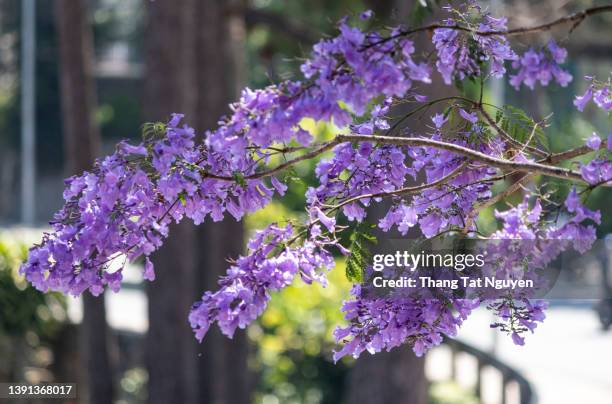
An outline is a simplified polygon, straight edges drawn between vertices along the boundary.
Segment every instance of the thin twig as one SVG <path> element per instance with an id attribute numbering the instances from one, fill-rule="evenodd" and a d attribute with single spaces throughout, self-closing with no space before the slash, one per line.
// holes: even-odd
<path id="1" fill-rule="evenodd" d="M 562 152 L 548 155 L 547 157 L 538 161 L 541 163 L 548 163 L 555 164 L 565 160 L 567 160 L 586 154 L 596 151 L 588 146 L 584 145 Z M 605 142 L 601 142 L 600 149 L 605 149 L 606 147 Z"/>
<path id="2" fill-rule="evenodd" d="M 341 208 L 346 205 L 362 199 L 367 199 L 412 194 L 444 184 L 455 177 L 460 174 L 469 163 L 464 162 L 450 173 L 443 177 L 433 182 L 414 186 L 401 188 L 393 191 L 373 193 L 359 195 L 348 199 L 332 207 L 327 213 L 330 213 Z"/>
<path id="3" fill-rule="evenodd" d="M 486 112 L 482 106 L 477 106 L 482 117 L 488 122 L 490 126 L 494 128 L 497 133 L 503 138 L 514 146 L 523 150 L 526 150 L 540 157 L 545 157 L 549 154 L 539 149 L 520 142 L 515 139 L 511 136 L 499 126 L 491 116 Z"/>
<path id="4" fill-rule="evenodd" d="M 501 192 L 481 203 L 473 207 L 473 208 L 467 216 L 464 228 L 462 232 L 463 234 L 467 234 L 472 226 L 475 219 L 478 215 L 480 211 L 488 207 L 492 206 L 496 203 L 504 199 L 515 192 L 520 188 L 522 184 L 532 178 L 534 174 L 530 173 L 526 173 L 515 182 L 507 188 Z"/>

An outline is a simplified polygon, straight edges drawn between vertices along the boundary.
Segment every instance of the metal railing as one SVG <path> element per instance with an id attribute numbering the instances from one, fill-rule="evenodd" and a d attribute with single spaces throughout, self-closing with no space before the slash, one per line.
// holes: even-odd
<path id="1" fill-rule="evenodd" d="M 474 393 L 480 401 L 482 398 L 482 373 L 484 369 L 488 367 L 496 369 L 501 375 L 502 380 L 501 385 L 501 404 L 508 404 L 507 386 L 512 383 L 517 383 L 519 390 L 519 400 L 520 404 L 537 404 L 537 397 L 528 380 L 519 372 L 510 366 L 488 353 L 463 342 L 455 339 L 446 338 L 444 342 L 451 350 L 451 378 L 456 381 L 457 369 L 457 357 L 459 353 L 465 353 L 475 358 L 477 365 L 476 383 L 474 387 Z"/>

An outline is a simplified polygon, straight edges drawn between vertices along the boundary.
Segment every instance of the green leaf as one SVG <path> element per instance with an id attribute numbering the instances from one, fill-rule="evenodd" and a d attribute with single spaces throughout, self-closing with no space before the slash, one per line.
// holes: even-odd
<path id="1" fill-rule="evenodd" d="M 365 268 L 369 263 L 372 256 L 370 249 L 371 245 L 378 243 L 376 237 L 370 233 L 371 225 L 363 224 L 359 224 L 353 231 L 350 236 L 351 243 L 349 249 L 350 253 L 346 263 L 346 276 L 349 281 L 355 283 L 363 282 Z"/>
<path id="2" fill-rule="evenodd" d="M 505 105 L 503 110 L 499 110 L 496 114 L 495 121 L 507 134 L 515 140 L 523 144 L 529 143 L 530 146 L 542 146 L 546 151 L 549 147 L 549 143 L 544 129 L 547 125 L 546 121 L 542 122 L 536 122 L 521 109 L 510 105 Z"/>
<path id="3" fill-rule="evenodd" d="M 409 25 L 414 26 L 422 25 L 426 17 L 432 14 L 432 9 L 428 5 L 426 0 L 420 0 L 415 2 L 413 7 L 409 16 Z"/>
<path id="4" fill-rule="evenodd" d="M 166 124 L 162 122 L 147 122 L 142 125 L 142 136 L 144 140 L 153 139 L 157 139 L 161 138 L 166 135 L 167 128 Z"/>
<path id="5" fill-rule="evenodd" d="M 234 172 L 232 176 L 235 181 L 241 186 L 246 186 L 246 182 L 245 178 L 243 174 L 237 171 L 235 172 Z"/>

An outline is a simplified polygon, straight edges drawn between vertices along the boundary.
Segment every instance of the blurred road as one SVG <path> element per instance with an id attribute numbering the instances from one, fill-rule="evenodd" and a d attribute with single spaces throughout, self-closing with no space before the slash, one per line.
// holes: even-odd
<path id="1" fill-rule="evenodd" d="M 496 353 L 502 360 L 521 372 L 532 384 L 538 397 L 538 404 L 612 404 L 612 331 L 606 332 L 601 331 L 598 319 L 592 307 L 593 301 L 570 305 L 552 304 L 548 310 L 545 322 L 539 325 L 534 334 L 527 336 L 525 346 L 515 346 L 509 338 L 488 328 L 492 316 L 484 309 L 480 309 L 471 316 L 461 329 L 458 338 L 483 350 L 491 352 L 494 346 Z M 458 374 L 463 371 L 460 364 Z M 466 374 L 474 371 L 465 369 Z"/>

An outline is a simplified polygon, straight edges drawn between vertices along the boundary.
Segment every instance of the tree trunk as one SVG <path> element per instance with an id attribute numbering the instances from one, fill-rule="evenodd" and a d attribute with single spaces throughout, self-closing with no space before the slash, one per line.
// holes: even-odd
<path id="1" fill-rule="evenodd" d="M 149 379 L 149 403 L 247 403 L 249 399 L 246 359 L 247 349 L 244 333 L 237 333 L 233 343 L 213 332 L 199 346 L 188 326 L 187 317 L 191 304 L 200 298 L 204 290 L 217 288 L 216 279 L 228 268 L 224 258 L 238 255 L 242 250 L 242 226 L 233 221 L 214 224 L 207 223 L 197 229 L 188 222 L 173 226 L 164 246 L 155 256 L 157 280 L 147 286 L 149 301 L 149 331 L 146 344 Z M 170 112 L 186 113 L 186 120 L 200 135 L 207 129 L 214 129 L 220 116 L 228 112 L 227 104 L 235 98 L 237 81 L 240 75 L 236 55 L 243 51 L 235 46 L 242 32 L 239 20 L 231 15 L 228 3 L 209 0 L 184 0 L 171 2 L 150 2 L 147 35 L 147 71 L 145 94 L 146 120 L 167 120 Z"/>
<path id="2" fill-rule="evenodd" d="M 348 403 L 357 404 L 375 403 L 380 404 L 425 404 L 427 400 L 427 390 L 428 384 L 425 376 L 424 357 L 418 358 L 408 346 L 403 346 L 388 352 L 381 352 L 374 355 L 363 353 L 354 365 L 350 372 L 345 396 Z M 415 1 L 398 0 L 391 3 L 390 18 L 394 24 L 406 24 L 412 9 Z M 368 211 L 371 217 L 382 217 L 389 206 L 379 204 Z M 429 92 L 443 94 L 449 88 L 435 85 L 439 80 L 435 80 L 433 85 L 428 88 Z M 412 121 L 406 125 L 416 133 L 425 128 L 423 123 Z M 409 108 L 401 105 L 392 111 L 392 116 L 401 116 L 406 113 Z M 381 239 L 394 237 L 386 233 L 380 234 Z M 425 46 L 425 39 L 419 38 Z M 398 233 L 395 237 L 402 238 Z M 371 222 L 376 223 L 377 219 Z"/>
<path id="3" fill-rule="evenodd" d="M 93 161 L 100 149 L 100 136 L 93 118 L 95 103 L 95 85 L 92 74 L 93 48 L 91 30 L 87 22 L 86 0 L 55 0 L 55 13 L 59 44 L 60 78 L 64 134 L 64 145 L 67 170 L 70 174 L 75 174 L 91 168 Z M 83 320 L 80 332 L 80 350 L 86 375 L 87 396 L 86 402 L 104 404 L 111 403 L 113 399 L 113 385 L 112 368 L 109 357 L 109 339 L 105 310 L 104 295 L 96 298 L 87 293 L 83 295 Z"/>
<path id="4" fill-rule="evenodd" d="M 197 375 L 195 365 L 195 342 L 187 321 L 188 312 L 194 297 L 194 229 L 189 223 L 185 222 L 170 227 L 170 235 L 162 249 L 153 256 L 156 269 L 156 282 L 147 283 L 149 328 L 145 344 L 147 369 L 149 374 L 148 387 L 148 400 L 149 404 L 184 403 L 196 403 Z M 148 18 L 146 40 L 146 75 L 144 93 L 144 112 L 146 121 L 167 121 L 172 112 L 186 113 L 187 119 L 194 116 L 196 92 L 194 87 L 193 10 L 193 0 L 147 2 Z"/>
<path id="5" fill-rule="evenodd" d="M 244 23 L 242 14 L 232 12 L 241 8 L 237 1 L 220 2 L 212 0 L 199 1 L 197 13 L 198 19 L 202 27 L 198 33 L 197 54 L 199 68 L 198 75 L 198 93 L 197 126 L 200 130 L 216 128 L 219 117 L 229 112 L 228 103 L 235 100 L 244 81 L 243 65 L 244 49 Z M 238 330 L 232 340 L 227 339 L 215 327 L 211 330 L 200 348 L 199 365 L 203 384 L 200 394 L 201 402 L 224 404 L 237 404 L 250 402 L 250 377 L 247 367 L 248 344 L 245 331 Z M 243 252 L 243 226 L 233 218 L 229 217 L 219 223 L 213 223 L 209 221 L 198 229 L 198 244 L 206 247 L 198 249 L 198 270 L 200 291 L 218 289 L 217 280 L 228 268 L 227 258 L 236 257 Z"/>
<path id="6" fill-rule="evenodd" d="M 388 352 L 379 352 L 372 356 L 365 351 L 355 363 L 349 374 L 345 398 L 347 403 L 356 404 L 367 404 L 371 403 L 384 404 L 425 404 L 427 400 L 427 381 L 425 376 L 424 357 L 418 358 L 409 346 L 405 345 Z M 377 223 L 391 206 L 387 200 L 368 208 L 368 214 L 371 223 Z M 385 233 L 377 229 L 373 232 L 379 241 L 395 238 L 405 238 L 398 232 Z M 409 232 L 407 237 L 416 237 Z"/>
<path id="7" fill-rule="evenodd" d="M 372 355 L 365 353 L 357 360 L 349 376 L 349 388 L 347 393 L 346 402 L 353 404 L 368 404 L 372 403 L 383 404 L 423 404 L 427 402 L 427 385 L 424 372 L 424 358 L 417 358 L 408 346 L 404 346 L 389 352 L 382 352 Z"/>

